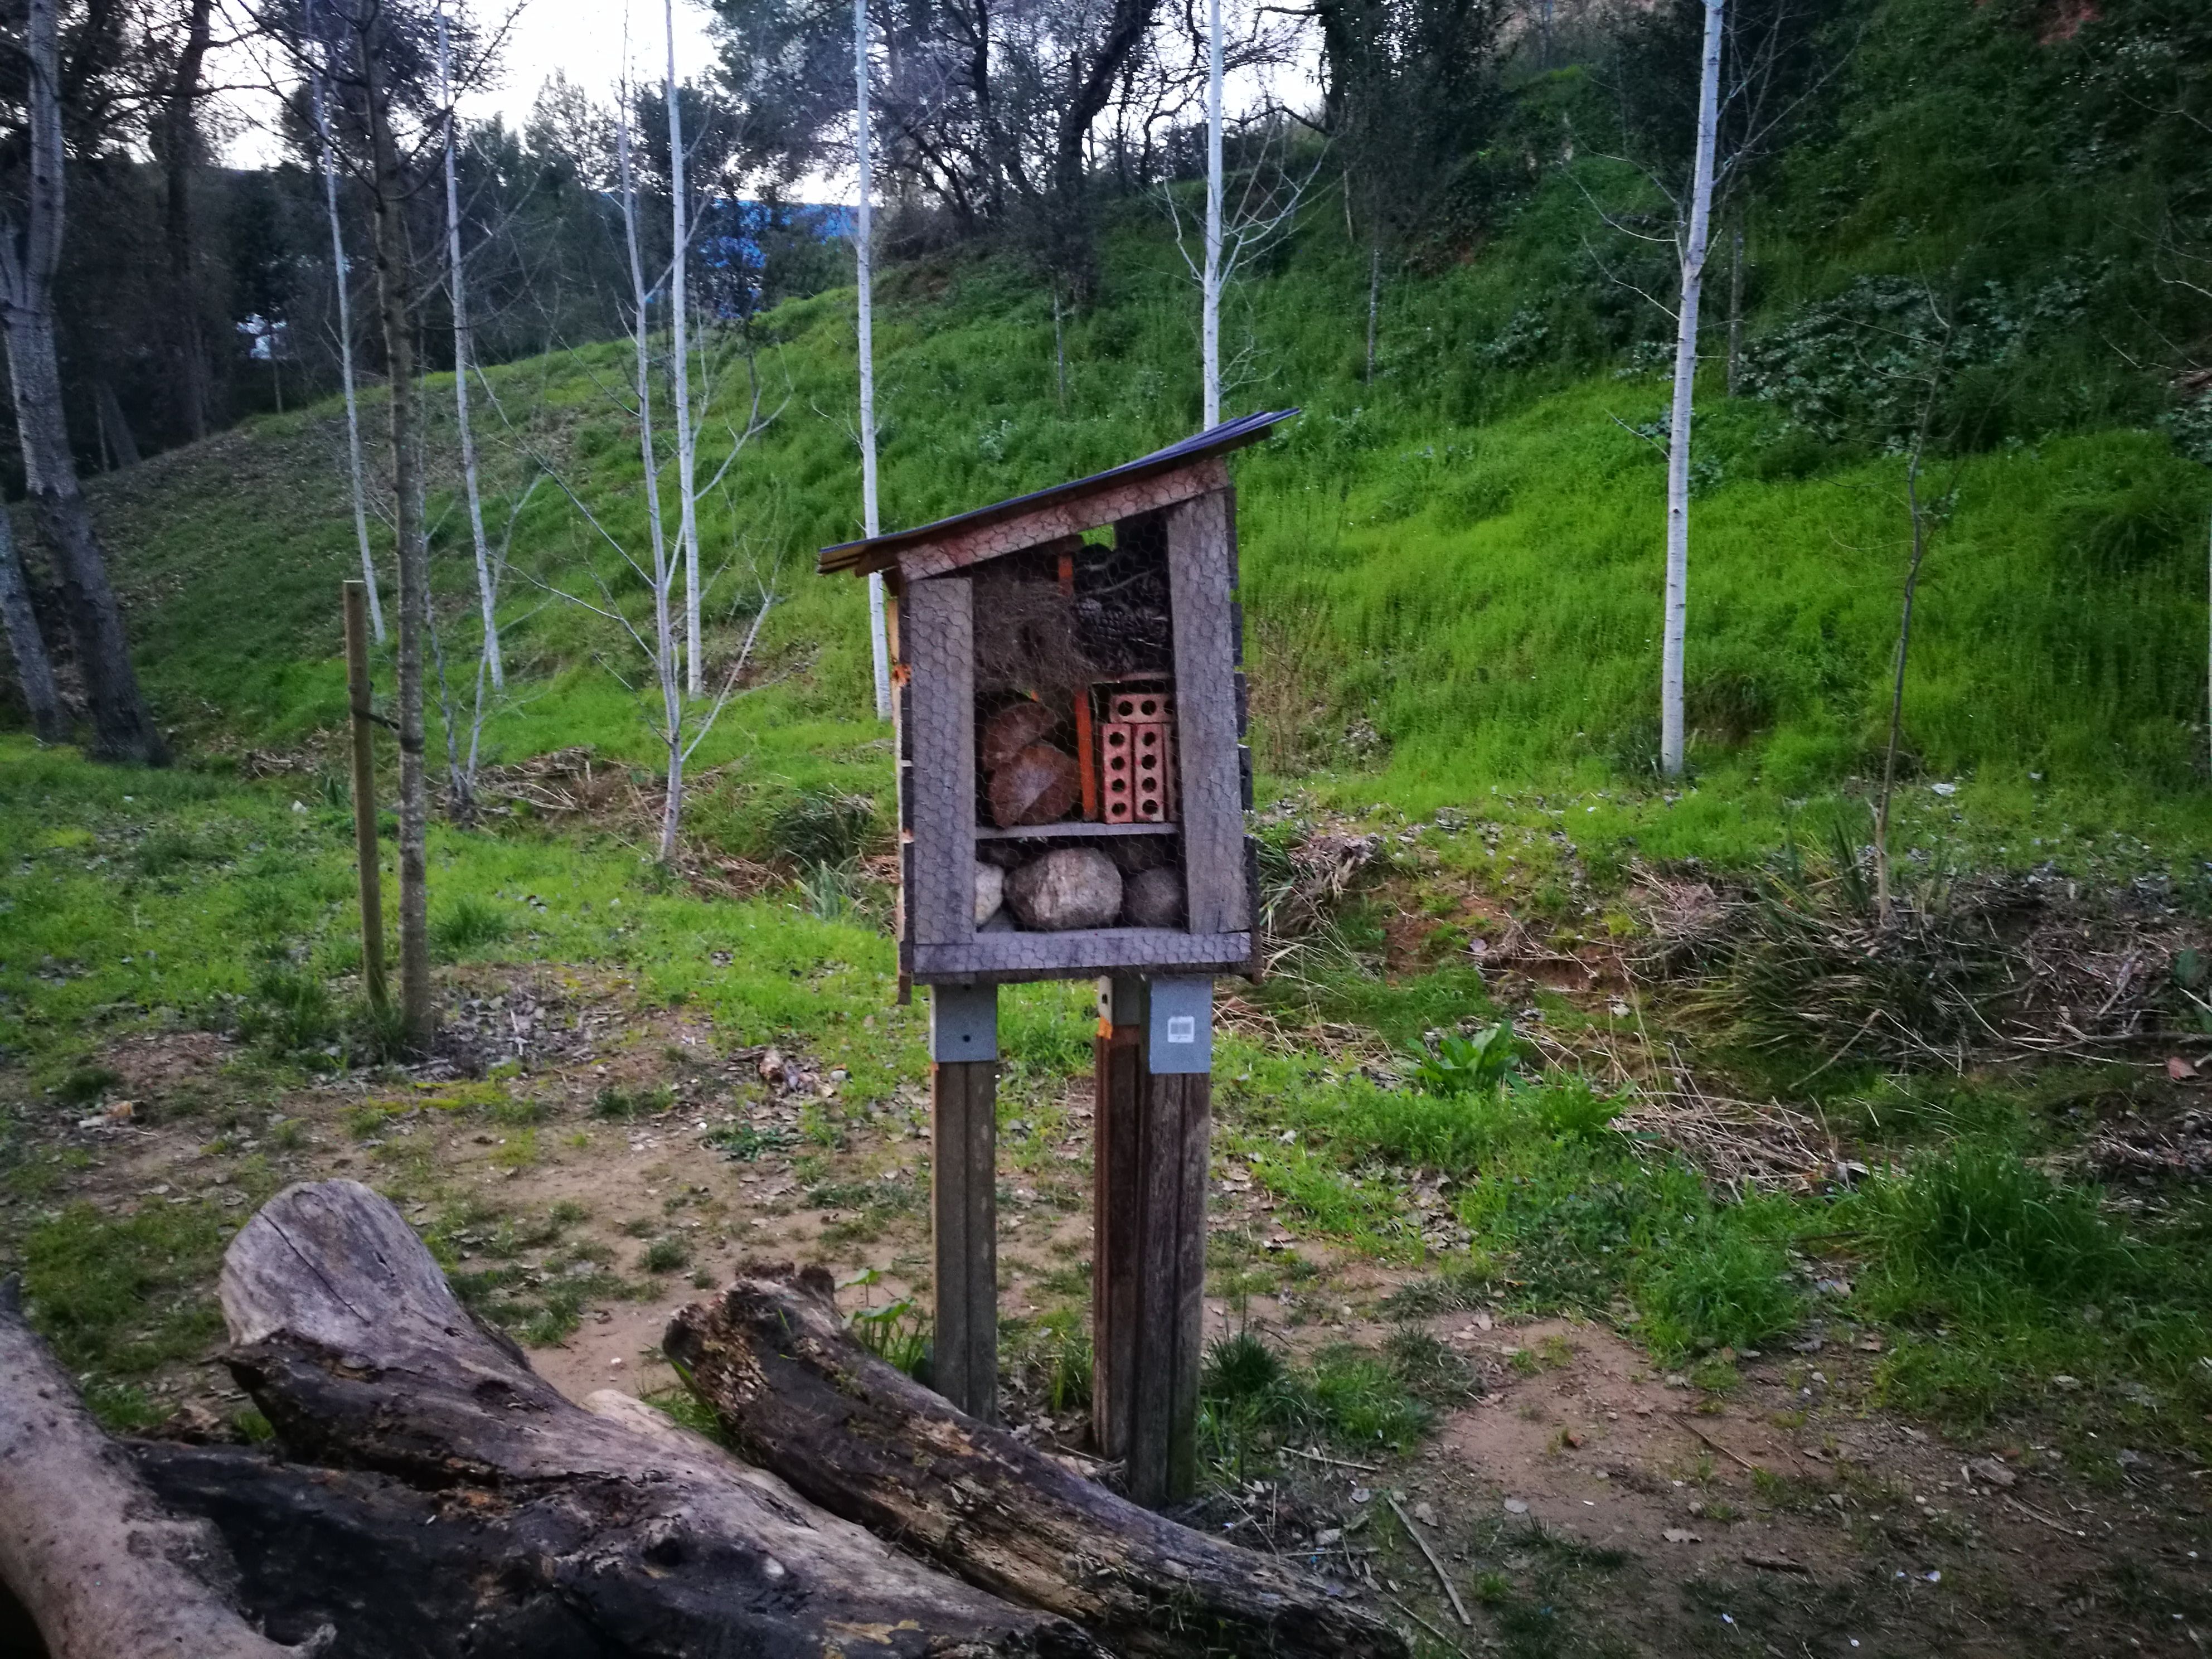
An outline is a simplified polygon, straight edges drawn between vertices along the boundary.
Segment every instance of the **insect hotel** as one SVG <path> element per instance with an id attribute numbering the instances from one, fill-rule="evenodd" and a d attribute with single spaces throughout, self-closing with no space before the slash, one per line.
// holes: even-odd
<path id="1" fill-rule="evenodd" d="M 824 550 L 820 570 L 885 576 L 894 672 L 902 882 L 897 924 L 902 998 L 915 981 L 931 987 L 936 1389 L 967 1413 L 990 1419 L 996 1401 L 995 1106 L 998 986 L 1010 981 L 1099 976 L 1094 1134 L 1093 1417 L 1101 1454 L 1124 1465 L 1127 1494 L 1154 1505 L 1188 1493 L 1194 1483 L 1205 1258 L 1212 978 L 1253 971 L 1257 874 L 1243 817 L 1250 804 L 1234 502 L 1224 460 L 1295 410 L 1249 416 L 1111 471 L 915 529 Z"/>

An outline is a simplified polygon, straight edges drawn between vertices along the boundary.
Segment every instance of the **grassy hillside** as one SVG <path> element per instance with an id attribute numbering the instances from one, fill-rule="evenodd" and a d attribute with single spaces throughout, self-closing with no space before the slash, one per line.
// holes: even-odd
<path id="1" fill-rule="evenodd" d="M 1770 404 L 1705 394 L 1693 517 L 1688 679 L 1698 795 L 1672 809 L 1653 792 L 1664 460 L 1632 428 L 1659 416 L 1666 387 L 1654 373 L 1500 372 L 1495 413 L 1460 418 L 1441 409 L 1496 275 L 1476 264 L 1401 283 L 1390 296 L 1391 368 L 1369 386 L 1346 370 L 1358 338 L 1355 273 L 1318 247 L 1247 290 L 1264 379 L 1237 401 L 1303 407 L 1286 434 L 1237 463 L 1262 763 L 1357 806 L 1383 799 L 1415 810 L 1534 787 L 1589 797 L 1583 840 L 1741 859 L 1771 843 L 1786 803 L 1847 791 L 1879 751 L 1908 532 L 1899 457 L 1819 452 Z M 1939 461 L 1933 484 L 1956 491 L 1928 562 L 1905 711 L 1909 763 L 1929 777 L 1963 781 L 1962 804 L 2005 856 L 2040 855 L 2035 836 L 2123 824 L 2163 842 L 2201 832 L 2202 535 L 2212 482 L 2158 430 L 2108 426 Z M 106 482 L 95 492 L 131 599 L 142 657 L 164 718 L 205 735 L 288 747 L 341 719 L 337 582 L 355 567 L 328 407 L 265 421 Z M 1195 422 L 1188 293 L 1156 227 L 1138 222 L 1115 240 L 1113 293 L 1072 334 L 1068 413 L 1056 407 L 1049 314 L 1017 274 L 984 259 L 904 272 L 884 331 L 886 519 L 914 523 L 1121 460 L 1186 433 Z M 764 686 L 738 703 L 702 760 L 803 782 L 884 782 L 879 732 L 866 717 L 865 617 L 858 585 L 811 574 L 812 549 L 856 532 L 857 471 L 845 421 L 852 367 L 849 295 L 830 294 L 777 312 L 757 362 L 782 416 L 742 458 L 704 520 L 708 556 L 780 561 Z M 518 689 L 489 724 L 489 754 L 507 761 L 577 742 L 647 763 L 635 661 L 613 627 L 538 583 L 599 599 L 590 567 L 633 605 L 643 597 L 562 490 L 541 484 L 518 519 L 505 611 Z M 641 549 L 644 512 L 634 431 L 599 388 L 623 370 L 611 347 L 500 371 L 501 397 L 612 535 Z M 453 678 L 465 699 L 474 655 L 464 520 L 434 500 Z M 523 476 L 511 459 L 494 468 L 501 489 Z"/>

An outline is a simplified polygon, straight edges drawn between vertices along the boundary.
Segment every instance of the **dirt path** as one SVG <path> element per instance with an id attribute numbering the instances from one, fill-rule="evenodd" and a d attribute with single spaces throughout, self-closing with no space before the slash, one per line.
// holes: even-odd
<path id="1" fill-rule="evenodd" d="M 1222 1502 L 1268 1517 L 1273 1540 L 1428 1623 L 1432 1652 L 1836 1655 L 2198 1652 L 2212 1633 L 2203 1472 L 2124 1452 L 2119 1486 L 2095 1489 L 2041 1443 L 1964 1448 L 1880 1410 L 1869 1393 L 1877 1339 L 1837 1321 L 1692 1383 L 1604 1328 L 1463 1311 L 1428 1319 L 1425 1328 L 1470 1364 L 1483 1389 L 1410 1459 L 1285 1455 L 1282 1473 Z M 198 1032 L 132 1038 L 105 1057 L 114 1080 L 73 1117 L 41 1103 L 33 1146 L 0 1200 L 0 1242 L 8 1251 L 80 1202 L 112 1221 L 202 1204 L 236 1218 L 286 1181 L 347 1174 L 392 1194 L 478 1296 L 533 1340 L 532 1363 L 574 1397 L 611 1386 L 647 1395 L 675 1384 L 657 1349 L 666 1316 L 749 1257 L 825 1261 L 855 1305 L 927 1293 L 926 1103 L 917 1085 L 869 1109 L 845 1103 L 842 1079 L 798 1054 L 719 1048 L 714 1031 L 674 1013 L 639 1014 L 619 983 L 484 975 L 471 994 L 454 1062 L 405 1074 L 283 1087 L 223 1040 Z M 1002 1175 L 1002 1312 L 1012 1322 L 1085 1305 L 1089 1174 L 1085 1089 L 1071 1079 L 1046 1136 L 1009 1135 Z M 1407 1274 L 1277 1236 L 1276 1252 L 1304 1258 L 1293 1304 L 1269 1296 L 1208 1305 L 1214 1328 L 1253 1324 L 1294 1349 L 1386 1336 L 1382 1301 Z M 152 1410 L 243 1408 L 209 1348 L 134 1378 Z M 1393 1493 L 1468 1609 L 1463 1626 L 1389 1507 Z M 1222 1184 L 1219 1224 L 1267 1226 L 1247 1192 Z"/>

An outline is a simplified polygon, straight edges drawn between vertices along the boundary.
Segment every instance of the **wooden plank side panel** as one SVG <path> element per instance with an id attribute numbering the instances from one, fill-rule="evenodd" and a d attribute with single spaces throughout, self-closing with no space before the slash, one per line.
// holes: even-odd
<path id="1" fill-rule="evenodd" d="M 987 1422 L 996 1419 L 995 1097 L 998 1064 L 995 1060 L 937 1061 L 932 1066 L 933 1123 L 932 1200 L 935 1304 L 934 1382 L 938 1393 L 972 1416 Z"/>
<path id="2" fill-rule="evenodd" d="M 908 898 L 916 947 L 965 944 L 974 939 L 975 767 L 973 723 L 973 584 L 964 577 L 908 584 L 902 611 L 902 639 L 911 672 L 908 707 L 912 765 L 906 780 L 911 784 L 915 889 Z"/>
<path id="3" fill-rule="evenodd" d="M 964 945 L 917 943 L 915 972 L 921 981 L 1011 980 L 1075 977 L 1105 972 L 1156 969 L 1182 974 L 1206 970 L 1241 971 L 1251 953 L 1251 934 L 1243 931 L 1200 935 L 1171 929 L 1126 928 L 1052 933 L 1015 932 L 975 934 Z M 1231 854 L 1233 877 L 1241 889 L 1244 878 L 1244 855 L 1241 834 Z"/>
<path id="4" fill-rule="evenodd" d="M 1188 922 L 1193 934 L 1241 933 L 1251 925 L 1244 879 L 1235 669 L 1237 621 L 1231 584 L 1232 494 L 1225 488 L 1172 507 L 1166 514 L 1175 653 Z"/>

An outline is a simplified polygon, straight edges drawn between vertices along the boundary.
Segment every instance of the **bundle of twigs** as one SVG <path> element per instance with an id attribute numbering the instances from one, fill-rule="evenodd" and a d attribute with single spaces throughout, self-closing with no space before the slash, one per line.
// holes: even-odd
<path id="1" fill-rule="evenodd" d="M 2177 1041 L 2187 1000 L 2176 966 L 2204 948 L 2206 931 L 2148 892 L 2084 898 L 2075 884 L 2048 871 L 1932 882 L 1897 899 L 1887 918 L 1878 912 L 1863 864 L 1846 849 L 1817 864 L 1794 857 L 1741 884 L 1646 873 L 1643 908 L 1650 940 L 1635 964 L 1645 974 L 1689 983 L 1689 1005 L 1732 1041 L 1755 1050 L 1813 1054 L 1821 1068 L 1848 1060 L 1962 1070 L 1973 1063 L 2062 1054 L 2121 1055 L 2137 1045 Z"/>

